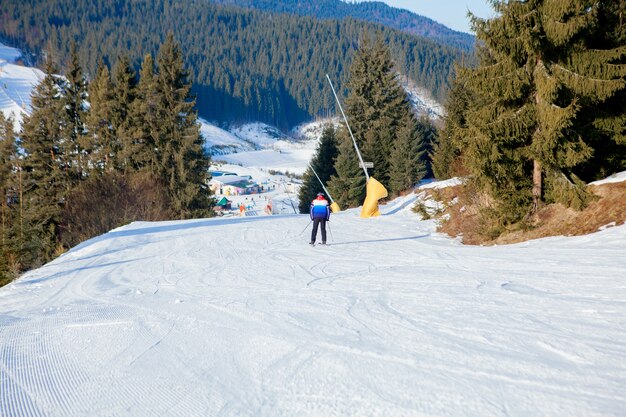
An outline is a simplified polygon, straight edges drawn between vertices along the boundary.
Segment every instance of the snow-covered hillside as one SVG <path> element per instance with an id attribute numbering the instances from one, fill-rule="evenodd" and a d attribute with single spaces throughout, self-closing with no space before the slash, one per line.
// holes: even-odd
<path id="1" fill-rule="evenodd" d="M 382 207 L 382 217 L 362 220 L 355 209 L 332 215 L 328 247 L 309 247 L 309 218 L 305 214 L 131 224 L 86 242 L 43 267 L 0 289 L 0 416 L 124 415 L 129 416 L 554 416 L 622 416 L 626 406 L 626 257 L 626 226 L 615 227 L 584 237 L 546 239 L 502 247 L 468 247 L 435 233 L 433 221 L 420 221 L 410 209 L 416 197 L 415 193 Z"/>
<path id="2" fill-rule="evenodd" d="M 426 89 L 419 87 L 412 81 L 406 77 L 400 77 L 401 83 L 407 94 L 409 100 L 415 111 L 419 116 L 423 115 L 434 121 L 440 120 L 445 114 L 444 106 L 437 102 Z"/>
<path id="3" fill-rule="evenodd" d="M 301 175 L 312 157 L 322 134 L 323 126 L 327 123 L 338 124 L 338 119 L 328 119 L 315 121 L 298 126 L 287 135 L 272 127 L 261 123 L 252 123 L 235 126 L 228 130 L 222 129 L 200 118 L 201 126 L 201 131 L 205 140 L 205 147 L 211 154 L 213 160 L 234 165 Z"/>
<path id="4" fill-rule="evenodd" d="M 22 54 L 19 50 L 4 45 L 0 43 L 0 109 L 4 114 L 5 117 L 13 117 L 16 130 L 20 128 L 23 116 L 30 111 L 31 95 L 32 89 L 43 79 L 44 75 L 40 70 L 15 64 Z"/>

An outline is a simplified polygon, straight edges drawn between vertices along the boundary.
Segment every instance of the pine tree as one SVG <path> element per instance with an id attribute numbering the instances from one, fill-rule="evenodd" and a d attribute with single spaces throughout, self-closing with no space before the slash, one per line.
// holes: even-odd
<path id="1" fill-rule="evenodd" d="M 428 155 L 432 155 L 434 147 L 438 140 L 439 131 L 433 122 L 427 116 L 423 115 L 416 119 L 417 125 L 418 137 L 421 138 L 422 161 L 424 166 L 424 177 L 432 178 L 434 176 L 433 171 L 432 162 Z"/>
<path id="2" fill-rule="evenodd" d="M 579 125 L 586 128 L 585 136 L 594 150 L 593 157 L 576 170 L 580 177 L 588 181 L 604 178 L 609 175 L 626 169 L 626 89 L 622 89 L 604 102 L 589 106 L 581 114 L 581 119 Z M 598 27 L 606 29 L 596 34 L 596 38 L 589 43 L 602 49 L 611 48 L 623 48 L 626 44 L 626 1 L 620 0 L 618 1 L 604 1 L 600 3 L 598 14 Z M 623 59 L 615 62 L 624 63 Z"/>
<path id="3" fill-rule="evenodd" d="M 15 228 L 14 225 L 16 217 L 14 207 L 16 203 L 16 190 L 17 186 L 16 181 L 17 149 L 16 136 L 14 131 L 12 118 L 5 118 L 3 113 L 0 111 L 0 226 L 0 286 L 9 282 L 12 277 L 9 261 L 11 254 L 18 251 L 20 247 L 15 247 L 18 239 L 12 239 L 12 232 Z"/>
<path id="4" fill-rule="evenodd" d="M 580 122 L 588 106 L 606 101 L 624 88 L 625 65 L 616 65 L 624 54 L 624 48 L 593 49 L 589 42 L 595 38 L 595 31 L 602 30 L 597 24 L 599 2 L 588 0 L 567 0 L 561 1 L 534 0 L 530 1 L 500 1 L 492 3 L 499 15 L 491 20 L 473 19 L 474 29 L 485 46 L 480 66 L 461 75 L 476 98 L 476 105 L 468 112 L 465 144 L 468 166 L 477 180 L 502 206 L 500 212 L 505 213 L 514 221 L 529 212 L 537 209 L 542 200 L 557 201 L 577 207 L 584 205 L 587 198 L 583 183 L 575 176 L 575 169 L 591 157 L 593 150 L 584 134 L 585 128 Z"/>
<path id="5" fill-rule="evenodd" d="M 126 147 L 125 152 L 128 156 L 126 158 L 134 170 L 142 170 L 158 175 L 158 161 L 160 157 L 160 151 L 158 147 L 161 121 L 168 109 L 161 106 L 161 98 L 162 92 L 159 86 L 153 58 L 147 53 L 142 63 L 139 80 L 136 90 L 136 97 L 131 106 L 130 112 L 134 128 L 130 137 L 130 141 Z"/>
<path id="6" fill-rule="evenodd" d="M 88 144 L 88 139 L 85 128 L 86 110 L 85 100 L 87 99 L 87 82 L 78 59 L 76 45 L 72 42 L 69 65 L 65 77 L 61 99 L 65 112 L 62 125 L 62 139 L 63 153 L 66 157 L 66 170 L 68 178 L 68 191 L 86 176 L 88 169 L 85 148 Z"/>
<path id="7" fill-rule="evenodd" d="M 391 154 L 401 121 L 410 110 L 410 106 L 406 98 L 406 94 L 400 85 L 388 48 L 379 39 L 371 47 L 366 33 L 350 67 L 350 77 L 347 84 L 349 92 L 346 102 L 346 110 L 352 130 L 364 160 L 373 162 L 374 166 L 371 175 L 384 184 L 389 183 Z"/>
<path id="8" fill-rule="evenodd" d="M 108 67 L 101 61 L 94 79 L 89 86 L 89 95 L 90 109 L 86 117 L 86 122 L 89 140 L 83 146 L 90 155 L 90 164 L 96 169 L 102 172 L 110 171 L 120 167 L 121 165 L 118 159 L 121 146 L 113 128 L 112 120 L 115 104 L 115 98 L 112 81 Z"/>
<path id="9" fill-rule="evenodd" d="M 24 242 L 29 244 L 24 248 L 24 265 L 35 266 L 51 259 L 56 249 L 59 233 L 60 214 L 68 189 L 68 156 L 63 153 L 62 119 L 66 116 L 61 97 L 62 90 L 61 79 L 55 75 L 56 69 L 50 58 L 46 63 L 44 79 L 33 90 L 31 101 L 31 115 L 24 117 L 20 143 L 26 154 L 23 165 L 24 175 L 23 187 L 24 193 Z"/>
<path id="10" fill-rule="evenodd" d="M 125 171 L 134 171 L 130 160 L 133 140 L 132 135 L 136 127 L 133 123 L 131 116 L 131 109 L 136 96 L 137 80 L 135 72 L 132 68 L 129 59 L 125 56 L 120 56 L 114 70 L 114 106 L 112 111 L 111 124 L 115 139 L 114 140 L 120 144 L 119 162 Z"/>
<path id="11" fill-rule="evenodd" d="M 433 145 L 433 149 L 430 158 L 432 162 L 432 168 L 434 177 L 441 180 L 457 176 L 467 175 L 462 159 L 463 151 L 463 129 L 467 128 L 467 114 L 470 104 L 474 102 L 469 91 L 464 85 L 463 81 L 458 76 L 453 80 L 452 85 L 446 104 L 446 114 L 444 117 L 444 127 L 438 136 L 436 141 Z"/>
<path id="12" fill-rule="evenodd" d="M 358 157 L 351 138 L 346 128 L 340 128 L 338 135 L 338 152 L 335 164 L 336 175 L 332 175 L 327 188 L 340 207 L 356 207 L 362 204 L 365 197 L 366 185 L 366 179 L 359 163 Z"/>
<path id="13" fill-rule="evenodd" d="M 209 216 L 212 203 L 208 186 L 208 171 L 210 160 L 203 147 L 203 142 L 194 107 L 195 103 L 190 96 L 191 83 L 188 79 L 188 73 L 184 68 L 180 49 L 174 40 L 173 34 L 170 33 L 161 47 L 157 58 L 159 90 L 161 94 L 159 104 L 164 111 L 160 124 L 156 148 L 159 172 L 170 193 L 174 211 L 182 218 Z"/>
<path id="14" fill-rule="evenodd" d="M 13 122 L 12 118 L 5 118 L 3 112 L 0 112 L 0 192 L 2 216 L 1 228 L 2 244 L 5 245 L 5 239 L 7 228 L 9 206 L 7 202 L 11 200 L 11 192 L 13 188 L 15 163 L 14 159 L 17 154 L 17 149 L 16 138 L 13 127 Z"/>
<path id="15" fill-rule="evenodd" d="M 329 123 L 324 126 L 321 138 L 309 167 L 304 172 L 299 193 L 299 209 L 300 213 L 308 213 L 311 201 L 314 199 L 318 192 L 323 192 L 323 188 L 320 184 L 320 179 L 325 187 L 333 175 L 336 175 L 335 162 L 338 154 L 335 127 Z M 319 176 L 319 181 L 315 174 L 315 173 Z"/>
<path id="16" fill-rule="evenodd" d="M 425 137 L 424 129 L 420 129 L 417 122 L 412 114 L 407 114 L 398 132 L 398 136 L 395 142 L 391 154 L 390 181 L 390 187 L 392 192 L 397 193 L 411 189 L 419 180 L 423 178 L 426 172 L 426 166 L 423 160 L 424 153 L 423 144 Z"/>

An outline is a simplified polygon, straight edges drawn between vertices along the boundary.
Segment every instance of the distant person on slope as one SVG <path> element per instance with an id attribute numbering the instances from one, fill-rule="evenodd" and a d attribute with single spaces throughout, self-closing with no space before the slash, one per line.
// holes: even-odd
<path id="1" fill-rule="evenodd" d="M 310 244 L 313 245 L 315 244 L 318 227 L 321 223 L 321 232 L 322 240 L 321 244 L 326 244 L 326 221 L 329 221 L 330 213 L 329 203 L 324 197 L 324 193 L 318 193 L 316 199 L 313 200 L 310 207 L 310 215 L 313 225 Z"/>

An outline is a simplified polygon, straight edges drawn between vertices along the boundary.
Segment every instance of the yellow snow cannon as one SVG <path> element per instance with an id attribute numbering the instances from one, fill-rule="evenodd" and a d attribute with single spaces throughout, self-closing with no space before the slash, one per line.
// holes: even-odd
<path id="1" fill-rule="evenodd" d="M 366 197 L 363 204 L 360 216 L 362 218 L 367 218 L 381 215 L 378 206 L 378 200 L 379 200 L 388 196 L 388 192 L 386 188 L 378 181 L 374 178 L 370 177 L 367 183 L 366 188 Z"/>

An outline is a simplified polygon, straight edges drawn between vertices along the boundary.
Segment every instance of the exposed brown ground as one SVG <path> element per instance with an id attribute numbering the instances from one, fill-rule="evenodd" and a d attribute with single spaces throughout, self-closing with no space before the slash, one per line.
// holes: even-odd
<path id="1" fill-rule="evenodd" d="M 461 236 L 464 244 L 483 244 L 488 245 L 513 243 L 550 236 L 570 236 L 588 234 L 598 231 L 602 226 L 612 225 L 620 225 L 626 223 L 626 182 L 622 182 L 589 187 L 598 198 L 582 211 L 577 211 L 558 204 L 551 204 L 542 208 L 530 219 L 528 227 L 506 231 L 494 240 L 483 235 L 477 208 L 480 202 L 474 201 L 476 197 L 463 186 L 457 186 L 431 192 L 432 197 L 448 204 L 456 197 L 458 202 L 448 207 L 445 212 L 450 216 L 449 220 L 442 224 L 439 230 L 453 237 Z"/>

